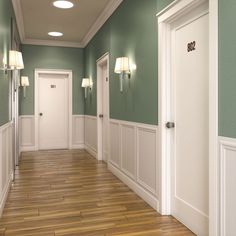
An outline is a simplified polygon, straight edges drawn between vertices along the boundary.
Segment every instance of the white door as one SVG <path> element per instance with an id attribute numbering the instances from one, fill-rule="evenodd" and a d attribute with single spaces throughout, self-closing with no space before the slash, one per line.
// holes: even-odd
<path id="1" fill-rule="evenodd" d="M 102 130 L 103 148 L 103 160 L 107 162 L 108 158 L 108 135 L 109 129 L 108 131 L 109 119 L 109 113 L 108 115 L 109 107 L 108 99 L 109 93 L 108 95 L 109 91 L 108 75 L 107 64 L 105 64 L 102 68 L 102 104 L 103 122 L 102 126 L 103 132 Z"/>
<path id="2" fill-rule="evenodd" d="M 68 119 L 69 115 L 68 104 L 68 79 L 66 75 L 54 74 L 40 74 L 38 84 L 38 96 L 39 126 L 39 150 L 52 149 L 63 149 L 68 148 Z"/>
<path id="3" fill-rule="evenodd" d="M 193 12 L 172 24 L 172 46 L 171 50 L 172 60 L 172 69 L 171 82 L 172 86 L 171 99 L 171 113 L 172 119 L 175 123 L 175 127 L 172 132 L 173 144 L 171 147 L 172 157 L 171 161 L 172 165 L 171 198 L 171 214 L 198 235 L 208 235 L 208 194 L 209 188 L 208 184 L 209 134 L 209 124 L 208 120 L 209 116 L 209 101 L 209 89 L 208 40 L 209 39 L 208 20 L 207 6 L 201 6 Z"/>

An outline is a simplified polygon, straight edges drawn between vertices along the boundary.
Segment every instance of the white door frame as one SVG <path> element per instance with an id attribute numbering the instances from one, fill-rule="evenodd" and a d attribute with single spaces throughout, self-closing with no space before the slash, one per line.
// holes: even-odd
<path id="1" fill-rule="evenodd" d="M 69 81 L 68 88 L 68 97 L 69 95 L 68 104 L 69 111 L 68 124 L 68 146 L 70 150 L 72 147 L 72 71 L 70 70 L 50 69 L 35 69 L 35 78 L 34 82 L 35 84 L 35 101 L 34 105 L 35 109 L 35 149 L 36 151 L 39 150 L 39 115 L 38 117 L 39 111 L 39 91 L 38 80 L 40 76 L 40 74 L 57 74 L 64 75 L 68 76 L 68 83 Z"/>
<path id="2" fill-rule="evenodd" d="M 160 210 L 161 214 L 169 215 L 171 212 L 171 171 L 170 152 L 166 146 L 170 139 L 170 134 L 166 128 L 165 125 L 168 120 L 170 111 L 167 110 L 168 98 L 170 93 L 169 84 L 171 73 L 171 56 L 170 52 L 171 44 L 170 35 L 171 31 L 170 27 L 171 23 L 187 13 L 205 1 L 209 1 L 209 236 L 219 236 L 219 182 L 218 178 L 219 174 L 218 141 L 218 0 L 176 0 L 166 8 L 157 14 L 158 20 L 158 68 L 159 88 L 158 92 L 159 96 L 159 114 L 160 138 L 160 170 L 161 174 L 160 183 L 161 188 L 160 193 Z"/>
<path id="3" fill-rule="evenodd" d="M 101 118 L 99 118 L 99 114 L 102 114 L 103 110 L 102 109 L 102 105 L 103 101 L 102 97 L 102 93 L 101 89 L 103 85 L 102 80 L 102 66 L 103 66 L 105 62 L 107 62 L 107 66 L 108 74 L 107 72 L 108 80 L 108 84 L 109 82 L 109 53 L 106 53 L 96 61 L 97 63 L 97 158 L 98 160 L 102 160 L 103 154 L 103 143 L 102 139 L 103 135 L 103 131 L 102 126 L 103 128 L 103 122 Z M 109 127 L 110 117 L 110 110 L 109 105 L 108 106 L 108 126 L 106 127 Z M 110 101 L 109 88 L 109 83 L 108 86 L 108 92 L 107 90 L 108 98 L 108 104 L 109 104 L 110 104 L 109 99 Z M 108 159 L 110 155 L 109 154 L 109 150 L 108 151 Z M 109 136 L 108 138 L 108 143 L 109 141 Z M 109 131 L 108 129 L 108 133 L 109 135 Z M 109 148 L 109 146 L 108 144 L 108 150 Z"/>

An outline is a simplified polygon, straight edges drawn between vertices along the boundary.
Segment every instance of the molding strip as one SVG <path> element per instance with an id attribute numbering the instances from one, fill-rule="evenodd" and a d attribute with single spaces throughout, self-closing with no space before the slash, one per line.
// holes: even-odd
<path id="1" fill-rule="evenodd" d="M 49 46 L 68 47 L 79 48 L 83 48 L 87 46 L 87 45 L 90 41 L 104 24 L 108 19 L 114 12 L 123 1 L 124 0 L 114 0 L 110 1 L 106 7 L 102 12 L 90 29 L 86 35 L 84 37 L 81 42 L 60 41 L 52 40 L 42 40 L 27 38 L 25 34 L 24 20 L 23 17 L 21 5 L 21 0 L 12 0 L 12 3 L 16 18 L 18 29 L 20 35 L 21 43 L 24 44 L 36 45 Z"/>

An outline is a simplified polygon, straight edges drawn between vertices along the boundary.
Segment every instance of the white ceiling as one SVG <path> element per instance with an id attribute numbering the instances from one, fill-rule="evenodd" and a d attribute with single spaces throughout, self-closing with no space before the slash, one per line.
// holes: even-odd
<path id="1" fill-rule="evenodd" d="M 12 0 L 20 35 L 21 40 L 23 44 L 32 44 L 43 45 L 58 46 L 81 47 L 85 46 L 105 22 L 121 3 L 124 0 L 69 0 L 74 3 L 74 7 L 70 9 L 63 9 L 55 8 L 52 4 L 53 0 Z M 56 37 L 56 38 L 48 36 L 48 31 L 58 31 L 64 34 L 62 37 Z"/>

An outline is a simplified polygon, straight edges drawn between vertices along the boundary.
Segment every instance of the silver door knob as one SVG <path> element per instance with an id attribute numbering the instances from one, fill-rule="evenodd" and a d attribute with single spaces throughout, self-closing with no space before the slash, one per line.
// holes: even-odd
<path id="1" fill-rule="evenodd" d="M 99 118 L 103 118 L 103 114 L 99 114 Z"/>
<path id="2" fill-rule="evenodd" d="M 174 128 L 175 127 L 175 123 L 173 122 L 167 122 L 166 124 L 166 128 L 171 129 L 169 128 Z"/>

